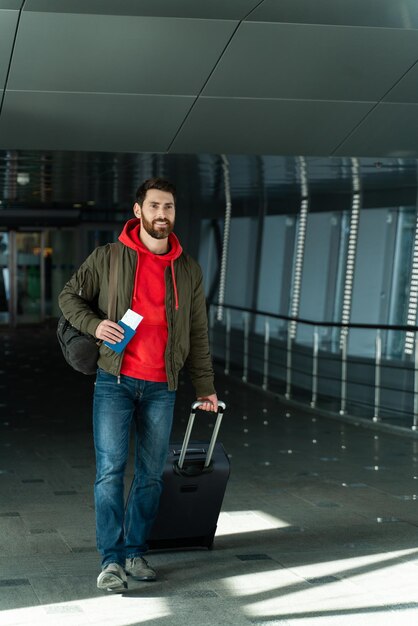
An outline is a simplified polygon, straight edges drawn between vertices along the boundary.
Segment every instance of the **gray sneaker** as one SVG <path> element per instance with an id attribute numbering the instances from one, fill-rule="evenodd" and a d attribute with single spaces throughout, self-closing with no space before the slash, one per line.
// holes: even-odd
<path id="1" fill-rule="evenodd" d="M 136 557 L 132 558 L 126 558 L 125 568 L 127 575 L 130 575 L 134 580 L 143 581 L 156 581 L 156 572 L 151 568 L 146 560 L 142 557 Z"/>
<path id="2" fill-rule="evenodd" d="M 111 592 L 123 592 L 128 588 L 126 574 L 122 566 L 117 563 L 110 563 L 104 567 L 97 579 L 97 587 L 100 589 Z"/>

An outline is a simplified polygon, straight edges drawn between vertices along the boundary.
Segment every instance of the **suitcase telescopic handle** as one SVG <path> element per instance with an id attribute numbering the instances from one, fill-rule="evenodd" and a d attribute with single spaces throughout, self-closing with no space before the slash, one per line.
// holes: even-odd
<path id="1" fill-rule="evenodd" d="M 187 427 L 182 446 L 178 463 L 178 467 L 182 470 L 194 422 L 196 411 L 199 407 L 205 403 L 205 401 L 196 401 L 192 403 L 191 410 Z M 205 468 L 209 466 L 220 427 L 226 405 L 223 401 L 218 401 L 218 410 L 217 417 L 212 436 L 209 445 L 204 465 Z"/>

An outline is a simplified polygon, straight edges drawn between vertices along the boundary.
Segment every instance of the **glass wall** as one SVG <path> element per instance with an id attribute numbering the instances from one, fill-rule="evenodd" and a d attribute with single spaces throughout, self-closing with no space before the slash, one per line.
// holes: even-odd
<path id="1" fill-rule="evenodd" d="M 9 262 L 9 234 L 6 232 L 0 232 L 0 324 L 9 324 L 10 297 L 10 285 Z"/>
<path id="2" fill-rule="evenodd" d="M 380 325 L 406 325 L 410 303 L 411 276 L 417 212 L 414 207 L 389 207 L 359 210 L 357 236 L 352 236 L 352 212 L 348 210 L 309 213 L 304 244 L 300 253 L 303 257 L 298 318 L 325 324 L 315 330 L 314 325 L 299 322 L 289 353 L 288 334 L 289 321 L 276 319 L 268 314 L 290 315 L 292 308 L 292 286 L 296 262 L 298 214 L 262 216 L 262 246 L 258 261 L 255 252 L 256 218 L 234 217 L 232 212 L 225 297 L 224 319 L 217 324 L 211 309 L 213 356 L 225 362 L 228 371 L 250 382 L 283 393 L 290 387 L 293 398 L 309 399 L 313 386 L 313 363 L 317 360 L 317 384 L 318 406 L 357 415 L 391 417 L 399 423 L 409 420 L 413 410 L 413 359 L 405 351 L 405 332 L 370 329 L 350 329 L 347 334 L 347 353 L 343 352 L 342 329 L 330 326 L 330 322 L 341 322 L 344 301 L 349 307 L 349 323 Z M 209 229 L 202 229 L 203 252 L 200 259 L 205 275 L 215 284 L 221 251 Z M 376 358 L 380 354 L 379 392 L 376 396 Z M 263 311 L 266 315 L 233 310 L 234 306 Z M 350 279 L 349 252 L 352 258 L 352 283 Z M 255 292 L 257 307 L 250 306 Z M 210 300 L 217 302 L 217 291 Z"/>
<path id="3" fill-rule="evenodd" d="M 226 276 L 226 282 L 225 301 L 233 305 L 242 306 L 251 308 L 254 284 L 255 258 L 255 235 L 257 223 L 257 219 L 248 217 L 239 217 L 231 221 L 229 248 L 229 255 Z"/>
<path id="4" fill-rule="evenodd" d="M 335 299 L 335 267 L 338 261 L 337 250 L 332 244 L 335 236 L 335 218 L 333 213 L 316 213 L 308 215 L 301 288 L 301 295 L 299 311 L 299 318 L 321 321 L 328 321 L 327 315 L 329 310 L 328 301 Z M 297 342 L 312 345 L 312 328 L 305 325 L 298 325 Z"/>
<path id="5" fill-rule="evenodd" d="M 42 259 L 41 254 L 42 249 L 41 236 L 41 232 L 15 232 L 16 258 L 17 262 L 16 266 L 17 294 L 15 309 L 17 316 L 18 322 L 25 323 L 32 323 L 41 321 L 41 263 Z"/>
<path id="6" fill-rule="evenodd" d="M 240 217 L 231 220 L 230 236 L 228 248 L 228 258 L 225 287 L 225 302 L 238 306 L 252 307 L 255 287 L 258 283 L 258 274 L 256 270 L 255 244 L 254 239 L 257 226 L 257 218 Z M 201 264 L 205 280 L 205 289 L 208 297 L 214 280 L 220 271 L 220 258 L 219 251 L 216 241 L 216 229 L 218 228 L 217 237 L 222 242 L 223 232 L 219 226 L 208 220 L 203 220 L 201 226 L 201 234 L 199 254 L 199 260 Z M 213 293 L 213 300 L 217 301 L 219 294 L 218 288 Z"/>
<path id="7" fill-rule="evenodd" d="M 415 207 L 370 209 L 360 211 L 351 300 L 350 322 L 383 325 L 406 324 L 416 215 Z M 297 215 L 266 215 L 263 220 L 261 253 L 258 264 L 255 253 L 255 238 L 257 231 L 257 218 L 232 216 L 230 234 L 224 303 L 229 305 L 253 308 L 275 314 L 290 315 L 292 280 L 295 262 L 295 244 L 297 229 Z M 304 245 L 299 312 L 298 317 L 319 322 L 340 322 L 346 273 L 348 238 L 350 227 L 350 212 L 317 212 L 308 214 L 306 237 Z M 217 302 L 218 290 L 213 288 L 219 274 L 222 241 L 221 220 L 217 222 L 219 232 L 217 245 L 213 221 L 203 220 L 201 230 L 201 243 L 199 259 L 203 269 L 207 296 L 213 301 Z M 370 356 L 375 351 L 375 333 L 352 329 L 349 334 L 348 350 L 351 355 Z M 401 357 L 403 348 L 402 333 L 393 331 L 384 336 L 384 353 L 389 357 Z M 339 329 L 321 328 L 321 345 L 338 352 L 340 348 Z M 297 343 L 312 345 L 312 332 L 308 326 L 298 325 Z M 260 333 L 264 333 L 264 326 L 258 319 L 256 327 Z"/>
<path id="8" fill-rule="evenodd" d="M 417 211 L 412 207 L 402 207 L 393 213 L 395 223 L 395 238 L 393 248 L 393 257 L 389 259 L 390 267 L 389 273 L 391 281 L 388 297 L 388 312 L 387 323 L 391 325 L 406 325 L 410 290 L 410 285 Z M 404 355 L 405 339 L 405 333 L 398 331 L 390 331 L 385 333 L 386 340 L 384 346 L 386 357 L 395 357 L 400 358 Z"/>
<path id="9" fill-rule="evenodd" d="M 201 223 L 201 228 L 199 254 L 199 262 L 202 268 L 205 288 L 208 299 L 215 300 L 218 295 L 217 291 L 218 283 L 217 278 L 219 274 L 220 262 L 220 249 L 222 233 L 220 220 L 203 219 Z"/>
<path id="10" fill-rule="evenodd" d="M 62 229 L 50 231 L 50 244 L 51 254 L 49 258 L 51 267 L 50 286 L 50 297 L 47 301 L 47 314 L 53 317 L 59 317 L 61 313 L 58 306 L 58 296 L 65 284 L 76 270 L 77 261 L 77 252 L 79 233 L 74 229 Z"/>
<path id="11" fill-rule="evenodd" d="M 58 305 L 58 296 L 64 285 L 78 267 L 97 245 L 102 245 L 116 240 L 120 230 L 115 230 L 91 227 L 82 228 L 40 229 L 36 231 L 23 229 L 16 231 L 0 232 L 0 325 L 13 325 L 38 323 L 50 318 L 55 318 L 61 315 Z"/>
<path id="12" fill-rule="evenodd" d="M 360 217 L 354 275 L 351 314 L 351 323 L 387 324 L 387 306 L 390 284 L 386 273 L 388 269 L 385 262 L 388 257 L 393 262 L 393 239 L 389 236 L 393 226 L 392 215 L 390 209 L 375 209 L 360 212 Z M 348 348 L 349 353 L 364 356 L 374 355 L 375 347 L 375 333 L 353 329 L 350 333 Z"/>
<path id="13" fill-rule="evenodd" d="M 269 215 L 264 218 L 263 233 L 263 242 L 258 279 L 258 289 L 257 308 L 266 312 L 287 314 L 289 309 L 289 292 L 291 281 L 296 219 L 294 216 L 278 215 Z"/>

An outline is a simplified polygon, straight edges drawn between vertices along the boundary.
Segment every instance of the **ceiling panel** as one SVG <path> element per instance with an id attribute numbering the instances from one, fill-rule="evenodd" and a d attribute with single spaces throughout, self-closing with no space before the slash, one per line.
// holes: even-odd
<path id="1" fill-rule="evenodd" d="M 394 28 L 418 28 L 418 5 L 417 0 L 348 0 L 285 0 L 264 0 L 264 2 L 251 13 L 248 19 L 252 21 L 279 22 L 310 24 L 327 24 L 361 26 L 374 26 Z"/>
<path id="2" fill-rule="evenodd" d="M 0 9 L 4 9 L 19 10 L 22 6 L 24 2 L 24 0 L 0 0 Z M 2 18 L 1 14 L 0 16 L 0 20 Z"/>
<path id="3" fill-rule="evenodd" d="M 336 151 L 335 155 L 381 156 L 408 157 L 418 157 L 418 105 L 410 104 L 396 104 L 382 103 L 377 106 L 366 118 L 353 133 Z"/>
<path id="4" fill-rule="evenodd" d="M 418 62 L 413 67 L 385 97 L 384 102 L 410 103 L 418 103 Z"/>
<path id="5" fill-rule="evenodd" d="M 170 152 L 200 152 L 242 154 L 327 155 L 344 139 L 352 128 L 364 117 L 373 105 L 369 103 L 312 102 L 247 99 L 222 99 L 201 97 L 193 108 L 179 134 L 170 148 Z"/>
<path id="6" fill-rule="evenodd" d="M 260 0 L 217 0 L 175 0 L 124 0 L 68 0 L 26 0 L 25 11 L 37 11 L 65 13 L 85 13 L 96 14 L 129 15 L 202 18 L 207 19 L 242 19 L 255 7 L 259 4 Z"/>
<path id="7" fill-rule="evenodd" d="M 234 30 L 236 22 L 228 21 L 137 17 L 35 13 L 24 13 L 20 22 L 12 69 L 8 85 L 10 89 L 19 90 L 83 91 L 88 92 L 157 94 L 197 94 L 201 88 Z"/>
<path id="8" fill-rule="evenodd" d="M 14 38 L 19 14 L 17 11 L 0 9 L 0 93 L 4 88 L 11 56 Z"/>
<path id="9" fill-rule="evenodd" d="M 205 88 L 202 95 L 247 97 L 334 100 L 368 101 L 379 100 L 418 58 L 418 31 L 409 31 L 319 26 L 245 23 L 240 26 Z"/>
<path id="10" fill-rule="evenodd" d="M 7 91 L 0 121 L 0 149 L 23 149 L 121 151 L 130 152 L 165 151 L 180 124 L 193 102 L 193 97 L 131 96 L 121 96 L 110 94 L 91 94 L 24 92 Z"/>

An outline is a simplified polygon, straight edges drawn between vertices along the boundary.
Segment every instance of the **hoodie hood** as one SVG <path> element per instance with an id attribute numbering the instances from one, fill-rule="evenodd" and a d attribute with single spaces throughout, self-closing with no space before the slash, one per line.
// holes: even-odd
<path id="1" fill-rule="evenodd" d="M 174 289 L 176 309 L 178 311 L 178 294 L 174 268 L 174 261 L 182 254 L 183 250 L 177 237 L 173 232 L 169 234 L 168 241 L 170 250 L 165 254 L 159 255 L 154 253 L 145 246 L 140 239 L 141 220 L 137 218 L 133 218 L 127 221 L 119 237 L 119 241 L 137 252 L 137 254 L 146 254 L 151 256 L 155 259 L 159 259 L 165 263 L 169 262 L 171 267 L 171 271 Z"/>

